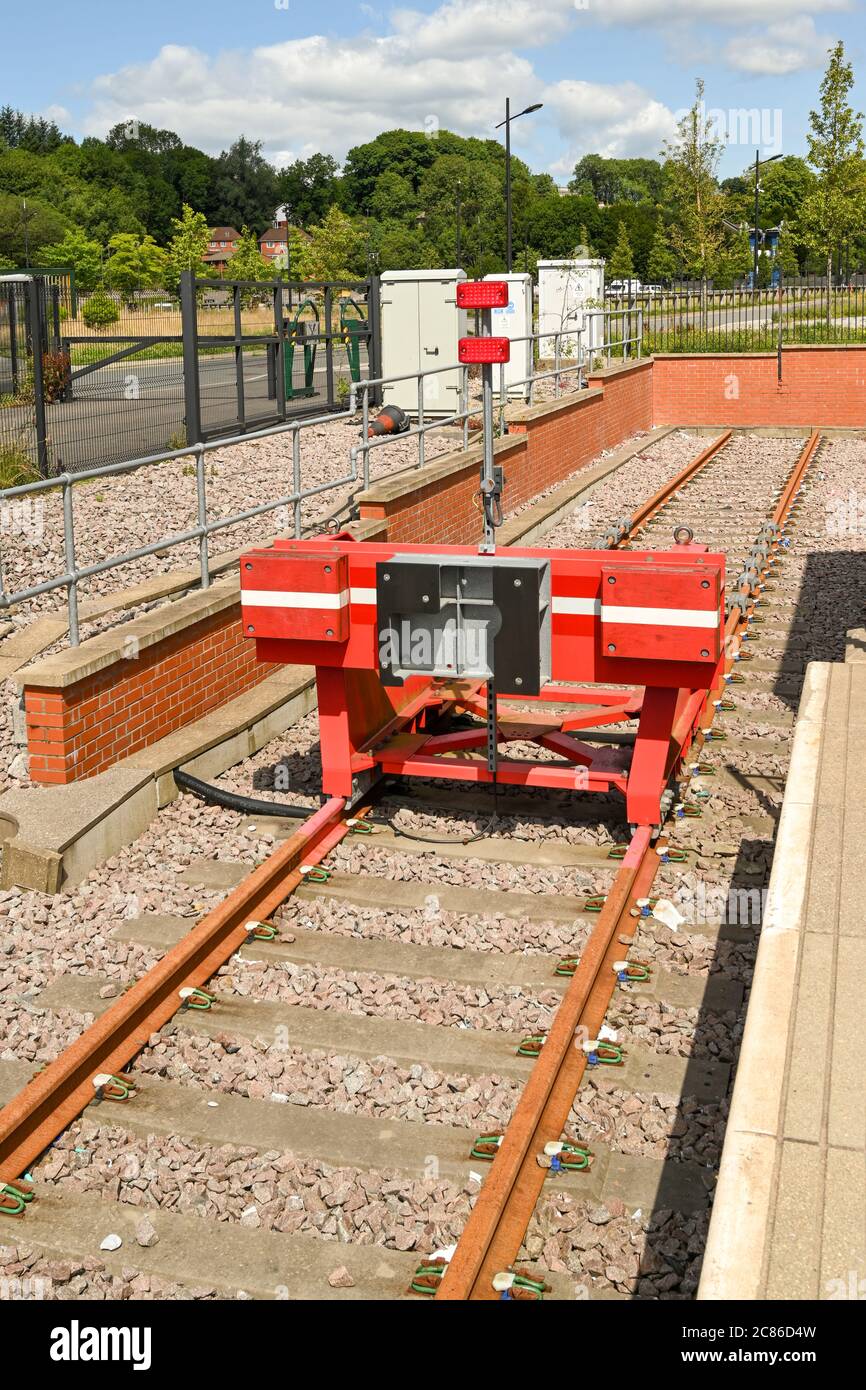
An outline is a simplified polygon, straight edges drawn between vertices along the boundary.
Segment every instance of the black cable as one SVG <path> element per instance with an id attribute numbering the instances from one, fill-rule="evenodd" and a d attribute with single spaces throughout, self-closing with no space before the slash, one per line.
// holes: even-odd
<path id="1" fill-rule="evenodd" d="M 178 768 L 173 773 L 175 782 L 179 789 L 188 792 L 202 801 L 251 816 L 265 816 L 306 818 L 318 811 L 320 807 L 273 802 L 247 797 L 207 783 Z"/>

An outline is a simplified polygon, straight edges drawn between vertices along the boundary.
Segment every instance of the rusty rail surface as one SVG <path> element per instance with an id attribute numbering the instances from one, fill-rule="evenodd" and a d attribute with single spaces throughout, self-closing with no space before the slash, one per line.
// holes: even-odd
<path id="1" fill-rule="evenodd" d="M 636 899 L 648 896 L 660 861 L 647 826 L 636 832 L 528 1080 L 511 1121 L 435 1296 L 440 1301 L 490 1301 L 500 1297 L 492 1285 L 494 1275 L 511 1267 L 518 1258 L 531 1218 L 543 1190 L 547 1171 L 536 1162 L 546 1143 L 561 1139 L 587 1063 L 580 1041 L 596 1037 L 616 988 L 612 961 L 627 952 L 640 918 L 631 915 Z M 813 432 L 789 475 L 772 518 L 780 526 L 789 514 L 795 496 L 820 444 L 820 431 Z M 712 701 L 726 685 L 721 675 L 716 687 L 706 694 L 696 714 L 687 700 L 681 716 L 694 731 L 693 747 L 700 749 L 715 713 Z M 682 483 L 686 472 L 691 478 L 731 438 L 729 430 L 652 499 L 653 514 Z M 726 621 L 724 675 L 734 664 L 740 629 L 749 618 L 735 607 Z M 761 584 L 774 563 L 769 556 L 761 580 Z M 634 515 L 648 519 L 647 506 Z M 770 549 L 778 552 L 778 539 Z"/>
<path id="2" fill-rule="evenodd" d="M 204 917 L 136 983 L 0 1111 L 0 1185 L 18 1178 L 94 1099 L 93 1077 L 104 1073 L 117 1074 L 146 1045 L 151 1034 L 160 1028 L 184 1005 L 178 991 L 186 987 L 201 988 L 247 939 L 249 921 L 268 918 L 302 881 L 299 865 L 319 863 L 350 829 L 343 818 L 344 800 L 336 797 L 327 802 L 214 909 Z"/>

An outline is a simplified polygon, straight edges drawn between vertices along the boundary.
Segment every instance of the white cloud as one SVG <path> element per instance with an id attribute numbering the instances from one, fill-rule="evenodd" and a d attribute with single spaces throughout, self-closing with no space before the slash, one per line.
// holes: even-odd
<path id="1" fill-rule="evenodd" d="M 729 66 L 746 73 L 765 75 L 783 76 L 805 69 L 824 66 L 828 50 L 835 40 L 829 35 L 822 35 L 817 32 L 814 21 L 809 15 L 772 24 L 762 32 L 746 32 L 728 44 L 724 55 Z"/>
<path id="2" fill-rule="evenodd" d="M 849 11 L 855 0 L 588 0 L 589 9 L 582 13 L 602 24 L 666 25 L 679 20 L 711 22 L 726 25 L 769 24 L 795 16 Z"/>
<path id="3" fill-rule="evenodd" d="M 657 157 L 663 142 L 675 134 L 675 120 L 672 110 L 633 81 L 610 85 L 571 80 L 567 80 L 549 85 L 543 94 L 545 103 L 555 115 L 560 133 L 567 147 L 567 154 L 553 167 L 556 173 L 571 172 L 577 159 L 587 152 L 597 152 L 607 157 Z"/>
<path id="4" fill-rule="evenodd" d="M 813 15 L 849 8 L 849 0 L 588 0 L 588 9 L 577 8 L 572 0 L 444 0 L 432 13 L 397 7 L 377 29 L 348 38 L 317 34 L 254 49 L 209 53 L 187 46 L 167 44 L 151 59 L 99 77 L 90 86 L 85 133 L 102 135 L 115 123 L 132 118 L 176 130 L 189 142 L 216 153 L 242 133 L 261 139 L 270 158 L 284 163 L 320 150 L 342 159 L 349 148 L 395 126 L 426 131 L 440 126 L 468 135 L 492 136 L 508 93 L 515 108 L 542 98 L 547 110 L 513 128 L 518 149 L 532 150 L 535 164 L 550 161 L 551 151 L 542 152 L 554 123 L 569 154 L 595 149 L 611 155 L 656 154 L 673 127 L 672 111 L 648 87 L 663 83 L 663 74 L 650 68 L 642 82 L 542 81 L 525 51 L 540 45 L 554 49 L 569 32 L 579 37 L 583 25 L 653 25 L 664 37 L 700 35 L 709 61 L 751 73 L 791 73 L 824 56 L 824 41 L 815 29 Z M 373 18 L 372 3 L 360 7 Z"/>

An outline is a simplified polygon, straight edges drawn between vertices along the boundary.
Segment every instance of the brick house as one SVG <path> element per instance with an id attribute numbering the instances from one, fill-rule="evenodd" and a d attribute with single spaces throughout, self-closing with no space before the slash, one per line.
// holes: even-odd
<path id="1" fill-rule="evenodd" d="M 269 227 L 259 238 L 260 251 L 264 259 L 271 261 L 275 260 L 278 256 L 284 256 L 287 250 L 288 242 L 288 227 L 285 222 L 280 225 Z"/>
<path id="2" fill-rule="evenodd" d="M 220 226 L 210 229 L 208 246 L 202 260 L 217 273 L 222 275 L 228 262 L 236 249 L 240 234 L 236 229 L 230 226 Z"/>

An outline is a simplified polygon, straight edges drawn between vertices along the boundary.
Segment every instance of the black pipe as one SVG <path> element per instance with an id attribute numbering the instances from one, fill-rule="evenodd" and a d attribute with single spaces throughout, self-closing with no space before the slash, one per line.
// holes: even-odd
<path id="1" fill-rule="evenodd" d="M 317 812 L 320 807 L 279 803 L 247 797 L 215 786 L 205 782 L 178 768 L 173 774 L 176 785 L 180 790 L 188 792 L 202 801 L 250 816 L 271 816 L 305 818 Z"/>

